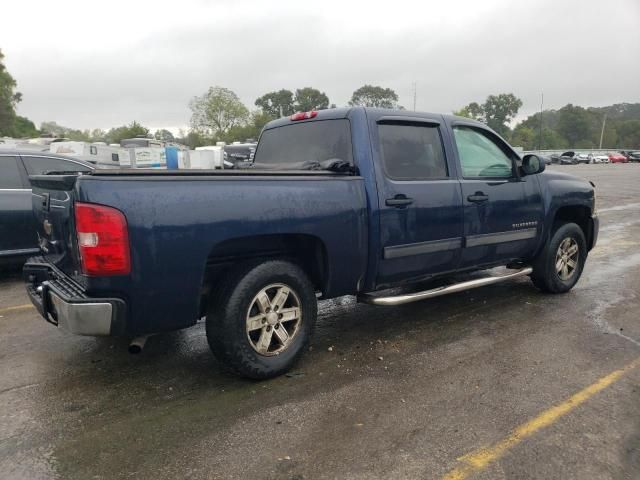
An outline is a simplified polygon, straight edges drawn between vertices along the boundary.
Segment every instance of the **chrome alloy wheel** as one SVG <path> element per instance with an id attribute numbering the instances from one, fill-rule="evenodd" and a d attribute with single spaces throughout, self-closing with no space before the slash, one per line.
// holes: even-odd
<path id="1" fill-rule="evenodd" d="M 579 247 L 575 239 L 567 236 L 560 244 L 556 254 L 555 267 L 559 278 L 564 281 L 568 280 L 575 274 L 578 264 Z"/>
<path id="2" fill-rule="evenodd" d="M 302 318 L 301 302 L 295 291 L 285 284 L 278 283 L 265 286 L 253 299 L 246 314 L 246 328 L 247 336 L 251 345 L 259 354 L 267 356 L 278 355 L 288 348 L 293 339 L 300 329 Z"/>

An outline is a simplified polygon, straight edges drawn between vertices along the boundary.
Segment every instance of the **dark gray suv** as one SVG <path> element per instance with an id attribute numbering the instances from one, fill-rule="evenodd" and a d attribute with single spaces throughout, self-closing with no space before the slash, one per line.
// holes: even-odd
<path id="1" fill-rule="evenodd" d="M 40 174 L 50 171 L 88 172 L 96 168 L 92 164 L 71 158 L 44 152 L 8 150 L 0 150 L 0 264 L 17 263 L 29 256 L 39 252 L 35 222 L 32 210 L 31 186 L 27 175 Z"/>

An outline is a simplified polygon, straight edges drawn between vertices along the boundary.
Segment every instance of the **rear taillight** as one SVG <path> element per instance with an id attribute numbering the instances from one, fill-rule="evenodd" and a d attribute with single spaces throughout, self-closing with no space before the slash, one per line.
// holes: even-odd
<path id="1" fill-rule="evenodd" d="M 317 116 L 318 112 L 316 111 L 309 111 L 305 112 L 298 112 L 290 116 L 290 120 L 292 121 L 296 121 L 314 118 Z"/>
<path id="2" fill-rule="evenodd" d="M 126 218 L 119 210 L 101 205 L 82 203 L 75 203 L 75 217 L 77 237 L 83 272 L 88 275 L 94 276 L 117 275 L 125 275 L 130 273 L 131 269 L 128 233 Z"/>

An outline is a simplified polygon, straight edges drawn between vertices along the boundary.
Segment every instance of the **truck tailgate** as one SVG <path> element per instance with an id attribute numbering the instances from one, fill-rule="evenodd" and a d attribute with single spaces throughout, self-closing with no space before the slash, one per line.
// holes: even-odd
<path id="1" fill-rule="evenodd" d="M 80 271 L 80 264 L 75 233 L 73 206 L 74 200 L 74 188 L 78 175 L 35 175 L 29 177 L 32 184 L 32 205 L 36 223 L 39 245 L 43 256 L 60 270 L 71 277 L 77 276 Z"/>

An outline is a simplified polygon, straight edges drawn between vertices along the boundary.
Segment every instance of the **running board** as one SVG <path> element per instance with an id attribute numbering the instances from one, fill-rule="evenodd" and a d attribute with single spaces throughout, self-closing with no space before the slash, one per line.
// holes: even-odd
<path id="1" fill-rule="evenodd" d="M 420 292 L 405 294 L 394 296 L 378 296 L 371 294 L 363 294 L 357 297 L 360 302 L 376 305 L 399 305 L 458 292 L 498 283 L 522 276 L 531 274 L 533 269 L 530 267 L 525 267 L 512 273 L 498 276 L 492 276 L 476 279 L 436 288 Z"/>

